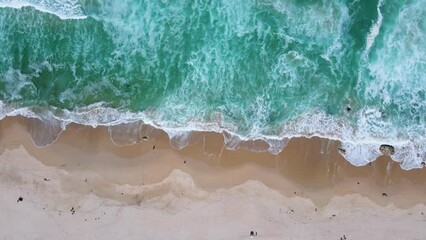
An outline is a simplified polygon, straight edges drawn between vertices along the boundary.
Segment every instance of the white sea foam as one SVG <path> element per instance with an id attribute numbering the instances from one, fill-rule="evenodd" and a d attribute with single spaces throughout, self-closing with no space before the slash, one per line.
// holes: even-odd
<path id="1" fill-rule="evenodd" d="M 276 136 L 259 135 L 248 137 L 242 136 L 234 132 L 211 123 L 204 124 L 200 122 L 193 124 L 189 123 L 185 127 L 149 118 L 144 112 L 136 113 L 104 107 L 101 103 L 71 111 L 54 109 L 44 109 L 16 108 L 0 101 L 0 120 L 7 116 L 22 116 L 38 120 L 30 121 L 29 130 L 35 144 L 40 147 L 53 143 L 70 122 L 94 127 L 99 126 L 109 127 L 112 140 L 117 145 L 133 144 L 142 140 L 144 136 L 149 137 L 154 128 L 160 129 L 168 134 L 171 146 L 181 149 L 200 139 L 196 134 L 202 132 L 216 132 L 223 135 L 225 148 L 232 150 L 244 148 L 259 152 L 268 151 L 274 154 L 280 153 L 292 137 L 319 137 L 342 141 L 343 155 L 348 161 L 357 166 L 361 166 L 375 160 L 380 154 L 379 148 L 381 144 L 390 144 L 395 147 L 395 153 L 391 158 L 400 163 L 403 169 L 421 168 L 421 163 L 426 161 L 426 149 L 424 136 L 409 136 L 414 138 L 408 139 L 391 136 L 396 138 L 381 138 L 364 129 L 360 129 L 356 129 L 342 119 L 338 119 L 328 116 L 322 112 L 315 112 L 307 113 L 290 121 L 282 127 L 281 134 Z M 359 125 L 365 129 L 369 125 Z M 359 114 L 364 115 L 365 111 Z"/>
<path id="2" fill-rule="evenodd" d="M 33 7 L 39 11 L 48 13 L 53 14 L 57 16 L 62 19 L 82 19 L 86 18 L 82 10 L 79 0 L 0 0 L 0 8 L 15 8 L 19 9 L 25 7 Z"/>
<path id="3" fill-rule="evenodd" d="M 382 25 L 383 17 L 380 8 L 382 6 L 383 2 L 383 0 L 379 0 L 377 7 L 378 18 L 377 19 L 376 23 L 374 23 L 369 32 L 367 36 L 366 45 L 364 53 L 364 55 L 367 55 L 374 42 L 380 31 L 381 25 Z"/>

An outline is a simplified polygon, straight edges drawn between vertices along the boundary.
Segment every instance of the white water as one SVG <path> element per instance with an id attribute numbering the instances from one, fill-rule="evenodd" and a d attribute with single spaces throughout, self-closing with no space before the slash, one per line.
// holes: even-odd
<path id="1" fill-rule="evenodd" d="M 377 8 L 378 18 L 376 22 L 370 29 L 370 31 L 368 35 L 367 36 L 366 46 L 365 48 L 364 55 L 367 55 L 370 50 L 370 49 L 374 43 L 375 40 L 378 35 L 379 34 L 383 19 L 382 12 L 381 14 L 380 7 L 382 6 L 383 2 L 383 0 L 379 0 Z"/>
<path id="2" fill-rule="evenodd" d="M 33 7 L 39 11 L 48 13 L 53 14 L 57 16 L 62 19 L 82 19 L 86 18 L 82 10 L 79 0 L 0 0 L 0 8 L 4 8 L 6 7 L 19 9 L 25 7 Z"/>

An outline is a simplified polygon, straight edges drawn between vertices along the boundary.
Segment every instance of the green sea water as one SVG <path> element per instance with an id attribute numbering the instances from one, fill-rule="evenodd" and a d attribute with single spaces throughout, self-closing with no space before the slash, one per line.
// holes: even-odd
<path id="1" fill-rule="evenodd" d="M 127 121 L 140 119 L 172 132 L 176 130 L 227 131 L 242 139 L 281 139 L 296 136 L 320 136 L 341 140 L 347 151 L 347 159 L 357 165 L 365 164 L 379 154 L 377 145 L 387 143 L 398 146 L 394 159 L 403 163 L 404 168 L 418 167 L 426 158 L 426 0 L 315 0 L 105 0 L 30 0 L 24 1 L 0 0 L 0 94 L 4 115 L 12 115 L 26 111 L 36 115 L 45 112 L 36 109 L 47 109 L 53 117 L 85 124 L 85 118 L 105 124 L 120 122 L 120 113 Z M 79 119 L 74 113 L 94 106 L 110 110 L 92 111 Z"/>

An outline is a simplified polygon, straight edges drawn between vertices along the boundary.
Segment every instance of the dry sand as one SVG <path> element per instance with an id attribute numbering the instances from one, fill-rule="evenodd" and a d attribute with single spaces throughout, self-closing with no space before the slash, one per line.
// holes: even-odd
<path id="1" fill-rule="evenodd" d="M 426 169 L 405 171 L 384 156 L 369 166 L 355 167 L 346 162 L 337 152 L 338 142 L 318 138 L 308 139 L 293 139 L 282 153 L 276 156 L 266 153 L 254 153 L 246 150 L 230 151 L 223 148 L 223 138 L 217 134 L 197 134 L 191 146 L 179 151 L 173 149 L 161 131 L 154 131 L 148 140 L 129 146 L 115 146 L 111 141 L 106 128 L 94 128 L 70 125 L 54 144 L 43 148 L 35 147 L 26 129 L 28 121 L 22 118 L 8 118 L 0 121 L 0 239 L 248 239 L 250 231 L 258 232 L 257 239 L 372 239 L 426 239 Z"/>

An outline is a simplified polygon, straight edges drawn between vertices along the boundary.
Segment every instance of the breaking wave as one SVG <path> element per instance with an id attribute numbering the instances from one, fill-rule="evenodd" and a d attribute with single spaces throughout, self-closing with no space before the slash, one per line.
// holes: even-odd
<path id="1" fill-rule="evenodd" d="M 32 7 L 42 12 L 53 14 L 57 16 L 62 19 L 82 19 L 86 18 L 82 10 L 79 0 L 0 0 L 0 8 L 4 8 L 6 7 L 11 8 L 15 8 L 19 9 L 25 7 Z"/>

